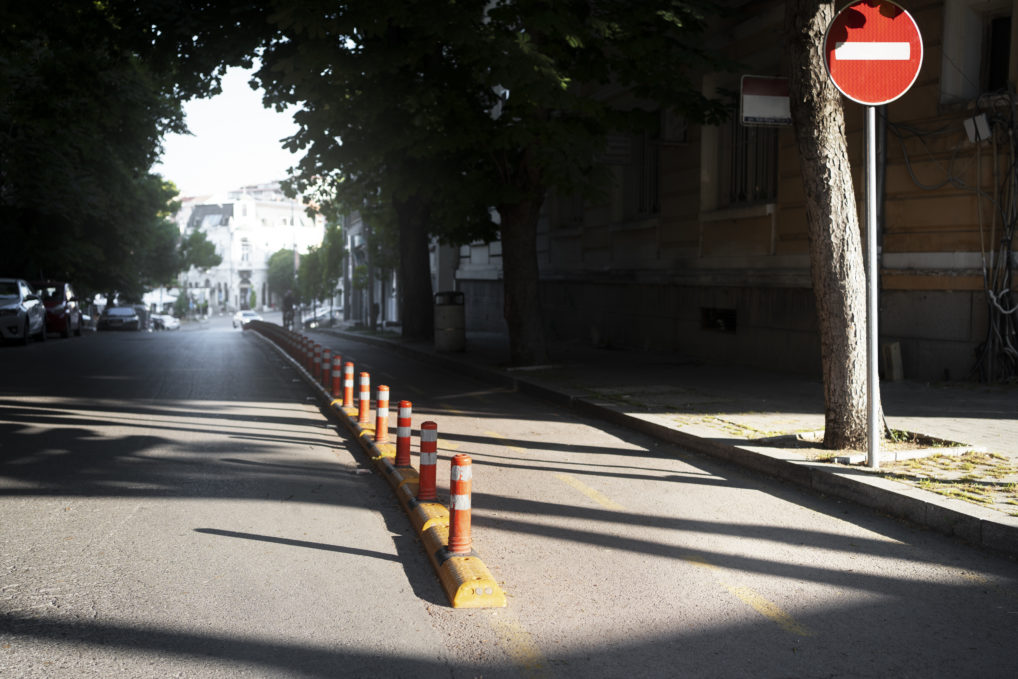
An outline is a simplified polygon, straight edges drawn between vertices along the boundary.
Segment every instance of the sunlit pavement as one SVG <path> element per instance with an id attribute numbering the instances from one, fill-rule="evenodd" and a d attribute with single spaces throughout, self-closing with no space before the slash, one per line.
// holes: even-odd
<path id="1" fill-rule="evenodd" d="M 443 676 L 698 677 L 791 676 L 1010 676 L 1018 660 L 1015 638 L 1018 571 L 1014 563 L 851 504 L 798 489 L 515 390 L 475 379 L 433 357 L 421 361 L 394 350 L 320 332 L 312 334 L 392 388 L 391 401 L 413 400 L 415 428 L 427 418 L 438 422 L 442 465 L 456 452 L 474 458 L 473 543 L 509 597 L 506 609 L 459 611 L 451 609 L 387 484 L 366 471 L 368 461 L 331 426 L 297 368 L 252 333 L 232 329 L 230 318 L 211 318 L 206 332 L 105 334 L 0 350 L 0 470 L 0 611 L 0 672 L 21 677 Z M 440 474 L 440 498 L 447 492 L 447 467 Z"/>

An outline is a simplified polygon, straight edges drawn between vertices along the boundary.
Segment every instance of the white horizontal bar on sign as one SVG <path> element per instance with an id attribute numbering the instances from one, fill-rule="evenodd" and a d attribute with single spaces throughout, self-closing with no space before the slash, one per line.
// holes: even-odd
<path id="1" fill-rule="evenodd" d="M 838 42 L 835 47 L 834 54 L 835 59 L 839 61 L 886 61 L 901 60 L 906 61 L 910 59 L 910 43 L 906 42 Z"/>

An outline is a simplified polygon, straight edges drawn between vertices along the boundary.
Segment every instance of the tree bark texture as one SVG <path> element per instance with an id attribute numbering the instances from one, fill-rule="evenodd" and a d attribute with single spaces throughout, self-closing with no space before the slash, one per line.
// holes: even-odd
<path id="1" fill-rule="evenodd" d="M 786 0 L 786 35 L 791 69 L 790 91 L 792 116 L 805 192 L 812 282 L 816 299 L 821 348 L 825 401 L 825 449 L 865 448 L 867 438 L 866 284 L 858 214 L 847 148 L 841 96 L 827 74 L 821 49 L 825 31 L 834 16 L 834 2 L 814 0 Z M 879 386 L 874 387 L 879 405 Z"/>
<path id="2" fill-rule="evenodd" d="M 427 224 L 428 214 L 426 201 L 417 196 L 401 201 L 394 201 L 394 208 L 397 216 L 399 237 L 399 268 L 398 299 L 402 336 L 407 339 L 434 339 L 434 307 L 429 252 L 429 240 Z"/>
<path id="3" fill-rule="evenodd" d="M 501 233 L 503 266 L 504 316 L 507 323 L 510 346 L 510 362 L 517 366 L 545 364 L 548 360 L 547 348 L 541 312 L 539 288 L 539 270 L 537 256 L 537 227 L 544 193 L 531 151 L 527 150 L 522 154 L 512 175 L 520 199 L 514 202 L 497 206 L 501 217 Z"/>

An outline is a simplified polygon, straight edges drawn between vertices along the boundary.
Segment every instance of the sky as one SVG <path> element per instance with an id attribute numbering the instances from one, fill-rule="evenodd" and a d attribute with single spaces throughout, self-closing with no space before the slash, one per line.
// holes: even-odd
<path id="1" fill-rule="evenodd" d="M 198 99 L 185 103 L 186 122 L 193 135 L 169 135 L 163 140 L 164 152 L 160 163 L 153 168 L 154 172 L 175 183 L 182 197 L 227 191 L 245 185 L 284 179 L 288 169 L 300 158 L 283 149 L 280 140 L 297 130 L 290 113 L 278 113 L 262 106 L 261 92 L 249 88 L 250 71 L 235 68 L 229 70 L 223 80 L 223 93 L 210 99 Z"/>

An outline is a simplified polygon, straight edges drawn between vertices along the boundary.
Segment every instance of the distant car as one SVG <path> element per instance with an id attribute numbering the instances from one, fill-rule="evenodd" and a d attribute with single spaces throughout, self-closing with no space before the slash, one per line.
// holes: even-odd
<path id="1" fill-rule="evenodd" d="M 98 319 L 97 330 L 134 330 L 136 331 L 141 329 L 141 320 L 138 315 L 136 310 L 130 306 L 107 306 Z"/>
<path id="2" fill-rule="evenodd" d="M 153 314 L 151 320 L 153 330 L 176 330 L 180 328 L 180 320 L 169 314 Z"/>
<path id="3" fill-rule="evenodd" d="M 260 321 L 264 319 L 256 312 L 252 310 L 242 310 L 235 313 L 233 317 L 233 328 L 241 327 L 241 328 L 251 321 Z"/>
<path id="4" fill-rule="evenodd" d="M 328 327 L 332 327 L 337 324 L 337 321 L 341 321 L 343 317 L 343 312 L 339 309 L 334 310 L 326 307 L 317 309 L 313 317 L 304 321 L 305 327 L 311 328 Z"/>
<path id="5" fill-rule="evenodd" d="M 6 340 L 12 340 L 26 345 L 33 336 L 43 342 L 46 338 L 46 310 L 41 298 L 26 280 L 13 278 L 0 278 L 0 337 Z"/>
<path id="6" fill-rule="evenodd" d="M 83 314 L 72 286 L 68 282 L 54 281 L 39 281 L 31 283 L 42 299 L 46 309 L 46 326 L 48 332 L 57 333 L 64 337 L 70 337 L 72 333 L 76 336 L 82 335 Z"/>

